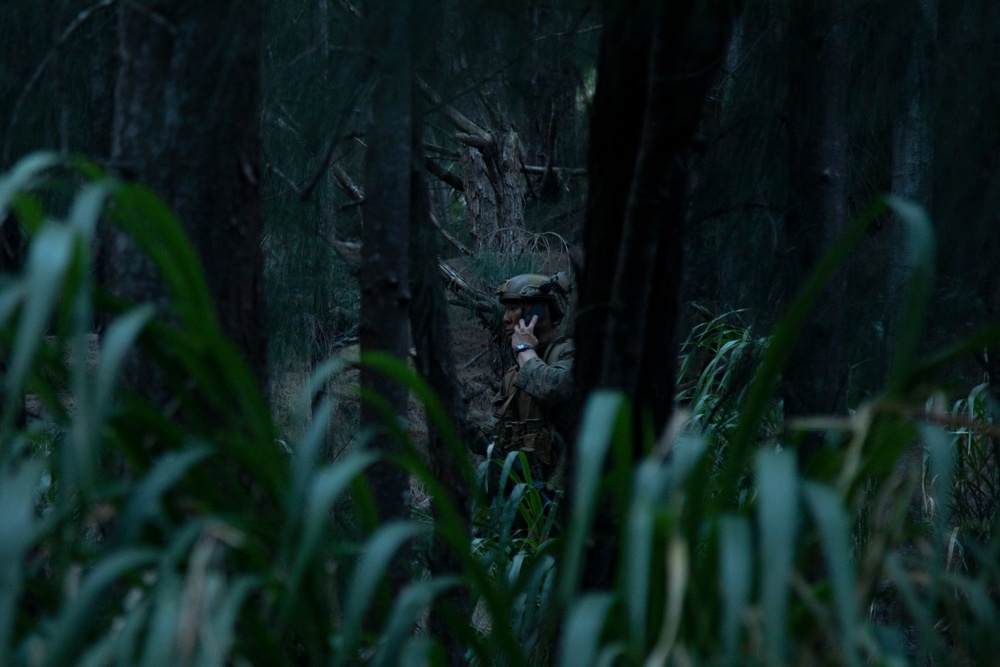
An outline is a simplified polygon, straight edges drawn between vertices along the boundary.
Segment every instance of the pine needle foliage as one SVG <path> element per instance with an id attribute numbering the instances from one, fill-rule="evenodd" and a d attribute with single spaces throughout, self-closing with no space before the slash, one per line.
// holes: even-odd
<path id="1" fill-rule="evenodd" d="M 785 440 L 757 442 L 789 342 L 837 257 L 829 258 L 763 348 L 720 462 L 713 451 L 711 429 L 674 428 L 640 461 L 633 461 L 627 397 L 611 392 L 593 393 L 582 416 L 573 494 L 555 514 L 528 480 L 518 480 L 475 538 L 463 533 L 462 508 L 450 505 L 417 449 L 409 444 L 392 459 L 421 483 L 432 497 L 428 515 L 376 525 L 362 472 L 379 458 L 363 446 L 328 464 L 320 455 L 332 400 L 313 405 L 313 390 L 342 369 L 334 362 L 319 366 L 303 402 L 313 406 L 311 421 L 283 447 L 253 377 L 217 327 L 195 257 L 168 210 L 142 186 L 118 183 L 89 166 L 36 154 L 0 178 L 0 209 L 13 208 L 31 236 L 25 269 L 0 283 L 0 330 L 4 368 L 0 439 L 0 663 L 21 665 L 444 664 L 440 638 L 426 634 L 423 621 L 431 603 L 453 587 L 467 587 L 482 614 L 453 612 L 450 630 L 467 645 L 469 665 L 843 664 L 991 664 L 1000 648 L 1000 573 L 995 510 L 970 523 L 969 499 L 994 493 L 992 470 L 967 453 L 996 437 L 982 387 L 946 410 L 925 409 L 936 375 L 953 360 L 998 338 L 996 327 L 979 333 L 934 356 L 918 355 L 915 345 L 928 297 L 933 244 L 922 212 L 890 199 L 885 203 L 913 227 L 911 290 L 889 388 L 848 417 L 795 425 L 841 434 L 815 465 L 803 471 Z M 173 296 L 167 309 L 110 301 L 91 278 L 90 243 L 101 217 L 127 231 L 154 261 Z M 402 545 L 426 538 L 433 530 L 456 552 L 460 570 L 443 576 L 415 576 L 394 600 L 383 600 L 389 563 Z M 582 580 L 596 507 L 608 501 L 616 510 L 618 556 L 615 583 L 607 590 L 589 591 Z M 117 383 L 123 359 L 137 349 L 157 359 L 176 399 L 167 413 L 123 392 Z M 464 447 L 426 383 L 398 360 L 373 355 L 362 360 L 402 382 L 421 401 L 449 447 Z M 699 332 L 719 359 L 702 366 L 706 388 L 728 376 L 722 368 L 740 346 L 756 346 L 736 328 L 717 321 Z M 52 214 L 40 194 L 52 179 L 73 182 L 75 195 L 65 213 Z M 98 310 L 110 317 L 93 353 L 91 324 Z M 727 433 L 730 418 L 714 411 Z M 850 251 L 850 237 L 835 252 Z M 515 470 L 508 458 L 500 474 Z"/>

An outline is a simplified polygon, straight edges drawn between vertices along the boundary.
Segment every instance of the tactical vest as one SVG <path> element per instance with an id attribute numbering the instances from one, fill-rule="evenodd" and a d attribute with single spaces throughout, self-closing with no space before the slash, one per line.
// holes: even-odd
<path id="1" fill-rule="evenodd" d="M 541 402 L 529 393 L 514 386 L 514 379 L 520 370 L 515 364 L 506 373 L 503 380 L 504 400 L 494 417 L 496 425 L 494 442 L 502 457 L 513 451 L 521 451 L 528 455 L 535 481 L 544 481 L 550 476 L 562 451 L 562 441 L 551 420 L 545 415 Z M 567 341 L 564 336 L 552 341 L 545 350 L 542 359 L 546 364 L 557 358 Z"/>

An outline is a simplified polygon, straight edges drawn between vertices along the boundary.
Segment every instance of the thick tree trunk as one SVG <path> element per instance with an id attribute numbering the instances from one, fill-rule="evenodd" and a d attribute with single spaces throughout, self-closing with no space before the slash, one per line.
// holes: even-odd
<path id="1" fill-rule="evenodd" d="M 790 202 L 786 220 L 787 245 L 792 249 L 788 262 L 787 297 L 789 303 L 834 241 L 843 233 L 848 223 L 847 177 L 848 143 L 845 102 L 847 82 L 844 3 L 821 0 L 801 0 L 792 3 L 792 17 L 789 34 L 789 88 L 788 97 Z M 848 303 L 848 269 L 841 268 L 811 313 L 785 372 L 785 417 L 844 412 L 846 408 L 848 369 L 847 333 L 857 325 Z M 817 442 L 811 440 L 803 446 L 803 456 L 807 459 Z"/>
<path id="2" fill-rule="evenodd" d="M 467 145 L 462 148 L 460 163 L 464 181 L 463 192 L 470 215 L 476 252 L 508 253 L 519 254 L 523 250 L 525 241 L 524 216 L 524 199 L 520 177 L 521 160 L 518 151 L 518 136 L 511 126 L 490 131 L 490 141 L 479 145 Z"/>
<path id="3" fill-rule="evenodd" d="M 739 3 L 723 1 L 702 2 L 614 3 L 607 16 L 598 67 L 598 79 L 591 134 L 590 189 L 584 237 L 584 268 L 579 281 L 579 304 L 575 330 L 578 351 L 574 368 L 578 389 L 584 394 L 600 386 L 621 390 L 633 401 L 636 453 L 643 445 L 643 424 L 651 425 L 653 437 L 660 434 L 672 413 L 676 355 L 675 331 L 678 314 L 677 298 L 681 276 L 682 232 L 686 209 L 689 155 L 707 91 L 724 56 Z M 590 556 L 585 580 L 598 589 L 609 584 L 614 548 L 614 528 L 599 517 L 594 551 Z"/>
<path id="4" fill-rule="evenodd" d="M 259 0 L 224 0 L 212 3 L 157 3 L 143 1 L 121 4 L 119 24 L 121 63 L 116 86 L 112 162 L 126 174 L 150 185 L 176 214 L 199 254 L 223 330 L 236 341 L 263 386 L 266 378 L 266 319 L 264 315 L 259 169 L 259 62 L 261 31 L 261 4 Z M 148 261 L 141 257 L 127 239 L 113 231 L 102 247 L 108 283 L 121 295 L 135 300 L 163 301 L 163 288 Z M 139 367 L 131 377 L 138 388 L 156 386 L 155 378 L 147 378 L 150 369 Z"/>

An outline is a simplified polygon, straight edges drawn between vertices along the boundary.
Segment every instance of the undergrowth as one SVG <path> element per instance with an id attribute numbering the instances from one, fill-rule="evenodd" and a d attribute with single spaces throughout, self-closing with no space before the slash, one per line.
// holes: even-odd
<path id="1" fill-rule="evenodd" d="M 516 478 L 478 508 L 453 507 L 414 446 L 390 461 L 365 447 L 367 432 L 358 433 L 358 448 L 329 463 L 321 452 L 336 398 L 315 392 L 344 368 L 335 361 L 318 364 L 302 399 L 301 429 L 281 441 L 254 377 L 217 327 L 195 256 L 170 213 L 145 189 L 46 154 L 25 159 L 0 180 L 0 209 L 12 208 L 31 237 L 26 267 L 0 285 L 0 329 L 4 365 L 0 449 L 0 665 L 444 664 L 443 642 L 460 639 L 470 665 L 562 665 L 991 664 L 1000 650 L 1000 585 L 994 412 L 984 386 L 955 403 L 928 402 L 939 369 L 999 337 L 994 327 L 931 357 L 916 354 L 934 258 L 928 223 L 920 211 L 892 199 L 881 203 L 842 239 L 766 343 L 730 321 L 705 324 L 686 349 L 684 409 L 664 441 L 645 443 L 648 455 L 634 462 L 626 397 L 596 391 L 581 416 L 571 497 Z M 886 392 L 823 427 L 841 431 L 846 445 L 824 451 L 806 476 L 785 444 L 773 390 L 806 314 L 825 279 L 873 217 L 890 206 L 911 227 L 913 279 Z M 168 309 L 108 301 L 92 280 L 91 246 L 101 218 L 129 233 L 154 262 L 171 295 Z M 383 524 L 371 520 L 365 472 L 378 461 L 403 466 L 430 495 L 430 511 Z M 440 537 L 460 567 L 452 574 L 415 576 L 386 607 L 379 604 L 391 560 L 404 544 Z M 135 349 L 156 361 L 175 400 L 166 411 L 123 389 L 122 364 Z M 598 506 L 613 511 L 615 574 L 612 587 L 594 590 L 585 579 Z M 400 361 L 369 355 L 360 361 L 389 373 L 419 397 L 452 448 L 462 446 L 425 382 Z M 430 605 L 455 589 L 467 592 L 470 609 L 450 616 L 445 637 L 427 631 Z M 72 177 L 77 192 L 65 215 L 52 215 L 39 195 L 48 181 Z M 108 319 L 93 367 L 82 361 L 97 311 Z M 28 395 L 44 406 L 45 422 L 23 418 Z M 463 538 L 463 517 L 474 510 L 476 532 Z M 510 458 L 496 464 L 507 477 L 516 467 Z"/>

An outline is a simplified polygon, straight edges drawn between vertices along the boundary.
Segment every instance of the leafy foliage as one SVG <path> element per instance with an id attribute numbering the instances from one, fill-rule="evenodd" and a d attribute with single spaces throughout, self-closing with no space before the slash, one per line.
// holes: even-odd
<path id="1" fill-rule="evenodd" d="M 4 376 L 0 439 L 0 662 L 6 664 L 443 664 L 437 638 L 420 632 L 429 604 L 454 587 L 466 587 L 481 613 L 453 616 L 451 630 L 464 641 L 474 664 L 890 664 L 931 658 L 941 664 L 988 664 L 997 655 L 1000 570 L 997 559 L 995 432 L 985 386 L 977 388 L 947 409 L 924 409 L 933 375 L 956 355 L 997 336 L 989 330 L 933 358 L 919 358 L 907 336 L 918 336 L 922 302 L 931 288 L 926 274 L 914 281 L 890 390 L 844 419 L 785 426 L 759 445 L 760 424 L 781 425 L 770 398 L 784 354 L 823 270 L 767 344 L 720 320 L 695 332 L 683 368 L 695 369 L 696 347 L 710 352 L 687 395 L 695 428 L 676 428 L 642 460 L 632 462 L 627 398 L 611 392 L 594 393 L 582 416 L 574 492 L 557 512 L 525 478 L 486 513 L 473 540 L 462 532 L 462 507 L 450 506 L 414 446 L 394 460 L 425 485 L 432 498 L 430 515 L 384 525 L 374 524 L 362 472 L 379 459 L 362 446 L 329 464 L 320 455 L 333 399 L 322 399 L 301 431 L 281 447 L 267 407 L 248 370 L 215 324 L 195 258 L 168 211 L 144 188 L 107 179 L 92 168 L 43 155 L 27 158 L 0 180 L 0 208 L 12 208 L 32 237 L 28 262 L 0 286 Z M 131 234 L 155 262 L 173 297 L 167 310 L 110 301 L 93 282 L 89 243 L 102 215 Z M 434 531 L 457 553 L 462 570 L 442 577 L 416 577 L 392 602 L 383 599 L 385 573 L 398 549 Z M 583 574 L 596 509 L 605 502 L 615 510 L 619 551 L 614 587 L 586 592 Z M 139 351 L 158 361 L 176 400 L 164 410 L 123 392 L 116 384 L 128 356 Z M 396 359 L 365 358 L 417 394 L 450 447 L 463 447 L 425 383 Z M 800 470 L 785 437 L 800 428 L 821 428 L 838 436 L 809 471 Z M 45 193 L 53 178 L 79 183 L 65 217 L 49 217 Z M 302 404 L 311 405 L 314 389 L 343 368 L 332 362 L 319 366 Z M 763 355 L 748 385 L 740 379 L 740 354 Z M 111 315 L 93 356 L 91 324 L 98 309 Z M 928 267 L 932 240 L 916 234 L 914 265 Z M 889 201 L 916 228 L 927 224 L 919 212 Z M 510 457 L 499 470 L 506 476 L 516 469 Z M 724 436 L 721 454 L 712 439 Z"/>

